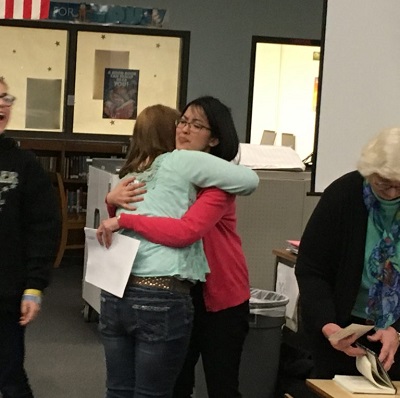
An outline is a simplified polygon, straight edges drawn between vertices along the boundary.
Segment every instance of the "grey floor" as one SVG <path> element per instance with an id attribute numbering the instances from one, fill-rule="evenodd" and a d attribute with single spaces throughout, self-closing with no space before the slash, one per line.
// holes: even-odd
<path id="1" fill-rule="evenodd" d="M 38 318 L 27 328 L 26 341 L 26 367 L 34 393 L 35 398 L 103 398 L 105 394 L 105 367 L 103 349 L 98 334 L 96 322 L 85 322 L 82 312 L 84 305 L 82 294 L 83 256 L 66 258 L 58 269 L 54 269 L 52 282 L 46 291 L 42 310 Z M 193 398 L 207 398 L 203 373 L 199 363 L 196 372 L 197 388 Z M 303 398 L 313 397 L 302 383 L 301 388 L 295 387 L 296 393 L 292 396 Z M 242 365 L 251 369 L 251 373 L 256 373 L 253 365 L 254 359 L 247 359 L 242 357 Z M 243 398 L 255 398 L 256 394 L 248 393 L 254 389 L 242 386 Z M 251 356 L 251 350 L 245 346 L 244 350 Z M 271 330 L 275 339 L 276 330 Z M 269 334 L 267 340 L 272 341 Z M 263 394 L 263 398 L 271 397 Z M 247 343 L 252 341 L 249 337 Z"/>
<path id="2" fill-rule="evenodd" d="M 61 264 L 60 268 L 54 270 L 52 282 L 46 291 L 42 310 L 37 320 L 27 328 L 26 341 L 26 367 L 34 393 L 35 398 L 101 398 L 105 396 L 105 370 L 103 350 L 97 331 L 97 323 L 85 323 L 82 313 L 83 306 L 82 293 L 82 260 L 80 256 L 67 259 Z"/>

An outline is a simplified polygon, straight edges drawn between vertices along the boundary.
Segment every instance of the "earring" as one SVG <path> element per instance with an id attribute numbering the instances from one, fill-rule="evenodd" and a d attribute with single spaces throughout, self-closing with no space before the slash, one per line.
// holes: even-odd
<path id="1" fill-rule="evenodd" d="M 214 147 L 218 145 L 219 144 L 219 140 L 217 139 L 213 140 L 209 143 L 210 148 L 211 147 Z"/>

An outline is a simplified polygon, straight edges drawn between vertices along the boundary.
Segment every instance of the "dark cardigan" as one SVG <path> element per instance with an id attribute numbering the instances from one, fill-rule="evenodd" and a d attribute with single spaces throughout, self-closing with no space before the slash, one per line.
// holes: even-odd
<path id="1" fill-rule="evenodd" d="M 301 241 L 296 267 L 296 275 L 299 286 L 304 327 L 311 332 L 320 332 L 324 325 L 332 322 L 344 327 L 350 323 L 351 312 L 357 296 L 361 280 L 364 263 L 364 258 L 368 213 L 363 201 L 362 187 L 364 178 L 355 170 L 343 176 L 332 183 L 324 192 L 304 231 Z"/>

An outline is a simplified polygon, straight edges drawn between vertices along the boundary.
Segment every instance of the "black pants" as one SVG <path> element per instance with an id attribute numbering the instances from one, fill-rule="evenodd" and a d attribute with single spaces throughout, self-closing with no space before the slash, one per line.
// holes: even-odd
<path id="1" fill-rule="evenodd" d="M 189 349 L 184 366 L 175 385 L 173 398 L 191 398 L 195 382 L 195 366 L 201 354 L 209 398 L 238 398 L 242 396 L 239 391 L 239 375 L 240 361 L 244 342 L 249 329 L 248 321 L 249 315 L 249 305 L 247 301 L 235 307 L 216 312 L 207 312 L 204 304 L 202 288 L 202 284 L 197 284 L 193 289 L 192 294 L 195 311 L 194 316 L 194 321 Z"/>
<path id="2" fill-rule="evenodd" d="M 24 343 L 25 333 L 25 327 L 19 326 L 20 310 L 20 300 L 18 297 L 12 305 L 8 302 L 6 306 L 1 300 L 0 303 L 0 388 L 3 398 L 33 398 L 32 393 L 24 367 L 25 347 Z"/>

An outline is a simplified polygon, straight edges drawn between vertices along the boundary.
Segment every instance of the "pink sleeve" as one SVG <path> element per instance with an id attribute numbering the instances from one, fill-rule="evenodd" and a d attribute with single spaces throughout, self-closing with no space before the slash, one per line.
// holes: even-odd
<path id="1" fill-rule="evenodd" d="M 164 217 L 155 217 L 127 214 L 121 214 L 119 222 L 121 228 L 131 229 L 140 234 L 149 241 L 167 246 L 176 247 L 183 247 L 189 245 L 202 238 L 209 230 L 215 226 L 225 213 L 229 203 L 235 200 L 235 196 L 216 188 L 207 188 L 200 192 L 196 201 L 180 219 Z"/>
<path id="2" fill-rule="evenodd" d="M 116 209 L 118 208 L 114 207 L 116 206 L 110 205 L 106 203 L 107 207 L 108 214 L 110 218 L 113 217 L 115 217 L 116 213 Z"/>
<path id="3" fill-rule="evenodd" d="M 107 211 L 110 218 L 113 217 L 115 217 L 117 208 L 116 206 L 108 204 L 107 201 L 107 194 L 105 198 L 105 202 L 107 209 Z"/>

